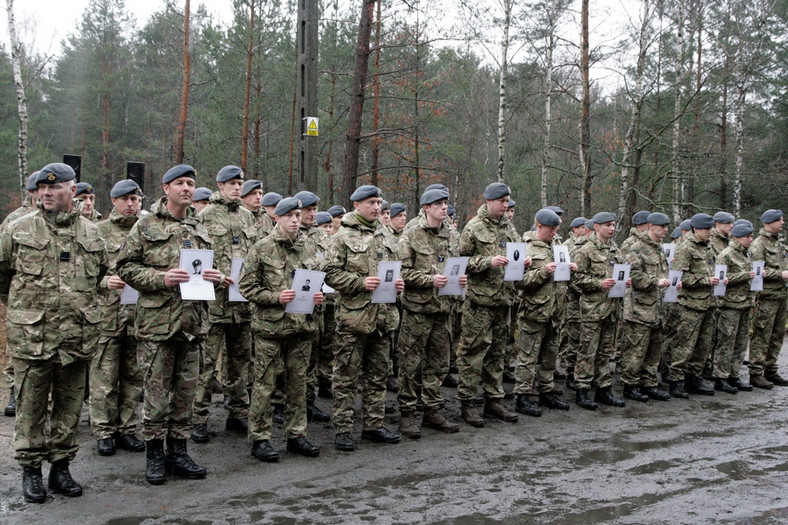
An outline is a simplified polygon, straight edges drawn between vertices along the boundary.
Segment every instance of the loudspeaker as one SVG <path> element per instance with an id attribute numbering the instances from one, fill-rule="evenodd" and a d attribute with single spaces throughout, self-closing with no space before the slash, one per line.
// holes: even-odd
<path id="1" fill-rule="evenodd" d="M 144 186 L 145 164 L 141 162 L 127 162 L 127 179 L 132 180 L 138 184 L 144 194 Z"/>
<path id="2" fill-rule="evenodd" d="M 63 157 L 63 162 L 71 167 L 75 171 L 76 177 L 76 181 L 78 184 L 81 180 L 81 165 L 82 159 L 80 155 L 64 154 Z"/>

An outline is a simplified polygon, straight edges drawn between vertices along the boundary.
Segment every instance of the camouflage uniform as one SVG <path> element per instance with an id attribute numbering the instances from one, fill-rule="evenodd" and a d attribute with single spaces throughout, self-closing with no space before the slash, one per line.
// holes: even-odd
<path id="1" fill-rule="evenodd" d="M 165 287 L 164 276 L 167 270 L 178 267 L 181 249 L 210 249 L 212 240 L 190 207 L 184 220 L 174 217 L 166 207 L 166 197 L 162 197 L 151 209 L 151 213 L 143 217 L 134 225 L 118 258 L 117 269 L 119 277 L 139 291 L 140 295 L 137 305 L 135 325 L 139 342 L 138 357 L 144 376 L 143 387 L 144 397 L 141 434 L 146 441 L 164 439 L 169 436 L 174 439 L 189 439 L 192 411 L 199 371 L 199 360 L 209 327 L 208 301 L 185 301 L 181 299 L 179 287 Z"/>
<path id="2" fill-rule="evenodd" d="M 669 366 L 669 381 L 683 381 L 685 372 L 699 377 L 712 347 L 714 327 L 713 312 L 714 299 L 710 282 L 714 267 L 714 260 L 707 242 L 699 242 L 691 232 L 678 247 L 672 265 L 673 270 L 682 271 L 682 287 L 678 295 L 678 300 L 671 320 L 674 324 L 668 328 L 671 334 L 667 340 L 667 345 L 673 350 Z"/>
<path id="3" fill-rule="evenodd" d="M 249 212 L 252 213 L 257 230 L 257 238 L 260 239 L 270 234 L 274 226 L 274 222 L 268 215 L 263 207 L 261 207 L 255 212 Z"/>
<path id="4" fill-rule="evenodd" d="M 708 243 L 715 258 L 727 247 L 729 243 L 730 237 L 722 234 L 714 227 L 711 232 L 711 235 Z"/>
<path id="5" fill-rule="evenodd" d="M 602 289 L 601 283 L 604 279 L 612 277 L 613 264 L 625 262 L 624 258 L 613 239 L 607 244 L 600 241 L 594 233 L 586 243 L 575 252 L 574 259 L 578 269 L 570 284 L 580 296 L 579 303 L 581 322 L 581 327 L 574 378 L 577 389 L 589 389 L 593 380 L 598 389 L 606 389 L 612 386 L 612 376 L 610 372 L 609 361 L 615 350 L 615 340 L 620 308 L 620 299 L 608 297 L 609 290 Z"/>
<path id="6" fill-rule="evenodd" d="M 315 389 L 318 384 L 330 384 L 333 355 L 326 352 L 330 350 L 321 343 L 324 332 L 324 321 L 325 307 L 321 305 L 315 307 L 314 315 L 319 327 L 313 335 L 306 389 L 307 401 L 311 403 L 315 398 Z M 300 230 L 304 238 L 304 246 L 306 261 L 305 268 L 319 270 L 324 262 L 329 242 L 328 236 L 316 226 L 307 227 L 301 225 Z"/>
<path id="7" fill-rule="evenodd" d="M 333 382 L 333 396 L 334 429 L 337 434 L 352 432 L 354 421 L 354 401 L 359 379 L 363 377 L 362 422 L 363 430 L 375 430 L 383 428 L 386 382 L 390 368 L 391 333 L 399 326 L 399 316 L 395 304 L 371 304 L 371 292 L 366 290 L 364 281 L 365 277 L 377 275 L 378 262 L 398 259 L 398 252 L 390 237 L 375 225 L 367 223 L 355 212 L 349 212 L 342 220 L 342 228 L 332 237 L 325 268 L 327 284 L 337 291 L 336 307 L 337 341 L 334 357 Z"/>
<path id="8" fill-rule="evenodd" d="M 81 206 L 73 206 L 71 212 L 49 213 L 41 209 L 12 222 L 0 235 L 0 299 L 7 304 L 7 334 L 8 351 L 14 367 L 17 404 L 14 439 L 15 458 L 24 467 L 38 467 L 44 461 L 73 460 L 78 449 L 77 429 L 84 396 L 87 366 L 98 342 L 101 313 L 97 298 L 98 283 L 107 271 L 108 262 L 104 241 L 98 228 L 81 215 Z M 51 410 L 48 404 L 49 393 L 52 401 Z"/>
<path id="9" fill-rule="evenodd" d="M 276 387 L 277 377 L 284 376 L 285 413 L 285 429 L 287 439 L 305 436 L 307 424 L 306 401 L 307 370 L 314 336 L 317 332 L 318 322 L 316 315 L 285 313 L 285 307 L 278 302 L 281 291 L 290 289 L 295 269 L 305 268 L 310 257 L 305 248 L 305 237 L 300 232 L 295 241 L 291 241 L 276 226 L 268 236 L 256 243 L 248 254 L 240 284 L 240 291 L 247 299 L 256 305 L 252 326 L 255 340 L 255 360 L 251 407 L 249 417 L 249 438 L 252 442 L 271 439 L 273 413 L 271 399 Z"/>
<path id="10" fill-rule="evenodd" d="M 499 400 L 504 397 L 502 382 L 506 354 L 506 346 L 509 335 L 510 308 L 515 296 L 513 283 L 503 281 L 505 267 L 491 268 L 492 257 L 506 254 L 506 243 L 518 241 L 514 228 L 506 215 L 497 220 L 491 217 L 484 203 L 479 209 L 476 217 L 470 220 L 463 230 L 460 240 L 460 255 L 471 257 L 467 268 L 468 280 L 467 295 L 463 310 L 462 340 L 457 352 L 457 363 L 459 370 L 459 384 L 457 397 L 460 401 L 467 402 L 475 398 L 480 383 L 488 399 Z"/>
<path id="11" fill-rule="evenodd" d="M 108 290 L 107 285 L 108 276 L 102 280 L 99 299 L 102 310 L 101 336 L 98 345 L 98 349 L 90 364 L 90 419 L 93 435 L 98 440 L 113 437 L 116 433 L 122 435 L 134 435 L 139 422 L 138 411 L 140 394 L 142 387 L 142 375 L 137 358 L 137 342 L 134 331 L 135 305 L 120 305 L 120 290 Z M 97 224 L 106 242 L 110 262 L 114 264 L 129 232 L 138 219 L 137 216 L 126 217 L 113 209 L 108 219 Z"/>
<path id="12" fill-rule="evenodd" d="M 227 399 L 228 419 L 244 419 L 248 416 L 249 402 L 247 387 L 248 371 L 251 360 L 252 336 L 250 326 L 252 307 L 248 302 L 230 302 L 227 288 L 221 286 L 216 289 L 216 300 L 209 303 L 209 317 L 210 327 L 201 358 L 201 364 L 192 417 L 193 424 L 207 424 L 217 363 L 221 349 L 225 349 L 222 361 L 226 379 L 224 389 Z M 200 212 L 199 218 L 213 241 L 214 265 L 223 275 L 230 275 L 233 258 L 244 258 L 258 238 L 253 216 L 242 205 L 240 201 L 230 202 L 219 192 L 214 192 L 209 199 L 209 205 Z"/>
<path id="13" fill-rule="evenodd" d="M 630 230 L 629 235 L 621 244 L 619 248 L 622 254 L 626 255 L 630 250 L 635 243 L 639 241 L 644 239 L 647 235 L 647 231 L 641 232 L 635 227 L 632 227 Z"/>
<path id="14" fill-rule="evenodd" d="M 751 377 L 765 375 L 767 379 L 778 372 L 777 361 L 781 347 L 786 323 L 786 300 L 788 293 L 785 282 L 780 272 L 788 270 L 788 249 L 781 235 L 761 229 L 758 236 L 750 246 L 751 260 L 765 260 L 764 273 L 764 288 L 756 297 L 753 318 L 753 334 L 750 342 L 749 355 L 749 371 Z"/>
<path id="15" fill-rule="evenodd" d="M 661 243 L 655 242 L 646 234 L 641 236 L 630 245 L 626 257 L 627 261 L 631 266 L 630 275 L 632 283 L 631 289 L 624 299 L 621 356 L 622 371 L 621 380 L 624 385 L 648 388 L 658 386 L 657 370 L 660 360 L 664 326 L 663 287 L 658 286 L 659 280 L 668 278 L 668 264 Z"/>
<path id="16" fill-rule="evenodd" d="M 716 264 L 727 264 L 727 279 L 726 294 L 722 297 L 720 306 L 718 310 L 719 316 L 717 327 L 717 340 L 714 353 L 713 374 L 715 378 L 726 379 L 730 378 L 737 379 L 747 348 L 750 314 L 750 309 L 752 305 L 752 294 L 750 290 L 750 280 L 751 262 L 748 250 L 735 240 L 716 257 Z"/>
<path id="17" fill-rule="evenodd" d="M 576 363 L 577 349 L 579 344 L 581 316 L 579 306 L 580 294 L 574 289 L 567 285 L 566 299 L 565 330 L 566 337 L 561 339 L 561 345 L 559 349 L 559 359 L 566 367 L 567 376 L 572 378 Z M 578 237 L 570 232 L 570 237 L 565 243 L 569 249 L 570 260 L 574 260 L 575 253 L 579 249 L 589 240 L 586 236 Z"/>

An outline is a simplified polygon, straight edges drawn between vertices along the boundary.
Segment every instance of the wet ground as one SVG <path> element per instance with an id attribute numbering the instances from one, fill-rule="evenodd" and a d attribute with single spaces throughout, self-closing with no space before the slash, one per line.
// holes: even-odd
<path id="1" fill-rule="evenodd" d="M 81 450 L 70 471 L 84 486 L 84 496 L 73 499 L 50 495 L 45 505 L 25 504 L 21 495 L 21 470 L 12 459 L 12 419 L 0 418 L 0 521 L 4 524 L 76 523 L 82 525 L 253 523 L 434 523 L 459 524 L 530 523 L 735 523 L 784 524 L 788 517 L 788 387 L 772 389 L 664 402 L 628 403 L 626 408 L 587 412 L 572 403 L 570 412 L 549 411 L 539 419 L 520 415 L 520 423 L 510 424 L 490 420 L 483 430 L 462 423 L 460 432 L 449 436 L 425 429 L 420 440 L 406 440 L 396 445 L 378 445 L 361 442 L 358 451 L 345 454 L 334 449 L 331 426 L 309 425 L 310 440 L 322 447 L 320 458 L 308 459 L 285 452 L 281 429 L 273 441 L 282 454 L 279 464 L 263 464 L 252 457 L 246 439 L 222 432 L 225 414 L 216 395 L 210 427 L 216 434 L 207 445 L 189 445 L 193 457 L 210 470 L 206 481 L 170 479 L 166 485 L 154 488 L 144 481 L 144 455 L 120 451 L 113 457 L 98 457 L 86 421 L 80 427 Z M 781 368 L 788 376 L 788 339 L 781 354 Z M 444 389 L 451 408 L 458 413 L 454 390 Z M 396 416 L 388 421 L 389 428 L 397 429 Z M 328 409 L 328 401 L 320 399 L 318 405 Z"/>

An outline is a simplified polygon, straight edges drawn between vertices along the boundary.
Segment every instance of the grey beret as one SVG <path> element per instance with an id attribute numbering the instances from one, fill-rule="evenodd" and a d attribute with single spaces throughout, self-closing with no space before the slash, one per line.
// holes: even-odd
<path id="1" fill-rule="evenodd" d="M 196 177 L 196 173 L 193 167 L 189 165 L 185 164 L 180 164 L 173 167 L 166 171 L 162 178 L 162 183 L 167 184 L 178 178 L 186 176 L 195 179 Z"/>
<path id="2" fill-rule="evenodd" d="M 734 222 L 734 226 L 738 225 L 739 224 L 746 224 L 752 226 L 754 225 L 748 220 L 746 219 L 739 219 Z"/>
<path id="3" fill-rule="evenodd" d="M 216 176 L 216 182 L 226 182 L 237 178 L 244 179 L 244 172 L 240 167 L 232 165 L 228 165 L 220 169 Z"/>
<path id="4" fill-rule="evenodd" d="M 288 197 L 280 200 L 277 204 L 275 210 L 275 215 L 281 217 L 293 210 L 302 208 L 301 202 L 297 198 L 293 197 Z"/>
<path id="5" fill-rule="evenodd" d="M 560 206 L 554 205 L 550 205 L 552 206 L 547 206 L 546 209 L 548 209 L 560 216 L 562 216 L 563 212 L 563 210 Z"/>
<path id="6" fill-rule="evenodd" d="M 672 239 L 676 239 L 682 236 L 682 228 L 678 227 L 676 227 L 672 232 L 670 236 L 671 236 Z"/>
<path id="7" fill-rule="evenodd" d="M 405 204 L 401 203 L 393 203 L 390 208 L 391 210 L 390 217 L 392 218 L 405 211 L 406 211 L 406 207 Z"/>
<path id="8" fill-rule="evenodd" d="M 424 192 L 421 197 L 420 201 L 420 205 L 428 205 L 441 200 L 450 198 L 449 197 L 448 191 L 444 189 L 429 189 Z M 393 217 L 393 210 L 392 215 Z"/>
<path id="9" fill-rule="evenodd" d="M 501 198 L 505 196 L 510 195 L 510 191 L 509 187 L 505 184 L 496 182 L 497 183 L 492 183 L 485 188 L 483 195 L 486 200 L 495 200 Z"/>
<path id="10" fill-rule="evenodd" d="M 611 212 L 598 212 L 593 218 L 594 224 L 602 224 L 616 221 L 616 215 Z"/>
<path id="11" fill-rule="evenodd" d="M 381 211 L 389 210 L 390 204 L 387 200 L 383 200 L 381 204 Z"/>
<path id="12" fill-rule="evenodd" d="M 325 224 L 326 223 L 330 223 L 332 220 L 332 216 L 327 212 L 318 212 L 315 216 L 315 221 L 317 225 Z"/>
<path id="13" fill-rule="evenodd" d="M 134 181 L 130 179 L 126 179 L 118 182 L 114 185 L 110 192 L 110 198 L 118 198 L 129 194 L 133 194 L 144 198 L 144 196 L 138 184 Z"/>
<path id="14" fill-rule="evenodd" d="M 246 180 L 243 184 L 240 196 L 244 197 L 257 188 L 262 190 L 262 182 L 258 180 Z"/>
<path id="15" fill-rule="evenodd" d="M 80 182 L 76 184 L 76 192 L 75 196 L 84 195 L 82 194 L 89 195 L 95 195 L 95 189 L 90 183 L 86 182 Z"/>
<path id="16" fill-rule="evenodd" d="M 70 181 L 75 179 L 76 177 L 75 171 L 69 165 L 62 163 L 50 163 L 42 168 L 37 179 L 37 184 L 51 184 Z"/>
<path id="17" fill-rule="evenodd" d="M 650 212 L 645 210 L 642 210 L 635 213 L 632 218 L 632 224 L 635 226 L 642 225 L 647 223 Z"/>
<path id="18" fill-rule="evenodd" d="M 37 189 L 37 179 L 40 173 L 40 171 L 34 171 L 28 178 L 26 184 L 26 190 L 29 191 L 33 191 Z"/>
<path id="19" fill-rule="evenodd" d="M 208 200 L 212 194 L 212 190 L 206 187 L 199 187 L 195 189 L 194 195 L 192 201 L 197 202 Z"/>
<path id="20" fill-rule="evenodd" d="M 714 222 L 716 223 L 731 224 L 735 222 L 735 218 L 732 214 L 722 211 L 718 211 L 720 212 L 715 213 L 713 217 Z"/>
<path id="21" fill-rule="evenodd" d="M 448 192 L 448 187 L 442 184 L 436 183 L 437 184 L 432 184 L 430 185 L 424 190 L 425 192 L 431 190 L 435 189 L 439 189 L 444 190 Z"/>
<path id="22" fill-rule="evenodd" d="M 335 205 L 330 207 L 327 211 L 331 216 L 333 218 L 335 218 L 346 213 L 346 209 L 342 206 L 339 205 Z"/>
<path id="23" fill-rule="evenodd" d="M 373 197 L 381 197 L 382 195 L 380 190 L 378 187 L 371 185 L 363 185 L 358 187 L 351 196 L 350 199 L 353 202 L 361 201 L 368 198 Z"/>
<path id="24" fill-rule="evenodd" d="M 714 219 L 710 215 L 703 213 L 698 213 L 693 216 L 690 220 L 690 224 L 692 228 L 699 229 L 711 229 L 714 225 Z"/>
<path id="25" fill-rule="evenodd" d="M 570 224 L 570 228 L 575 229 L 573 228 L 578 228 L 585 225 L 588 220 L 584 217 L 576 217 L 576 218 L 572 220 Z"/>
<path id="26" fill-rule="evenodd" d="M 682 221 L 679 226 L 680 229 L 684 231 L 690 231 L 691 227 L 691 222 L 689 219 Z"/>
<path id="27" fill-rule="evenodd" d="M 594 219 L 592 218 L 593 219 L 588 219 L 585 224 L 585 228 L 589 230 L 593 230 L 594 228 Z"/>
<path id="28" fill-rule="evenodd" d="M 456 213 L 456 212 L 455 208 L 451 205 L 449 205 L 447 211 L 447 215 L 451 217 L 453 217 Z"/>
<path id="29" fill-rule="evenodd" d="M 510 198 L 508 202 L 508 208 L 513 208 L 516 206 L 516 202 L 514 199 Z"/>
<path id="30" fill-rule="evenodd" d="M 274 192 L 270 192 L 263 195 L 261 206 L 277 206 L 278 202 L 282 200 L 282 195 Z"/>
<path id="31" fill-rule="evenodd" d="M 783 215 L 783 211 L 776 209 L 770 209 L 762 213 L 761 220 L 763 224 L 768 224 L 779 220 Z"/>
<path id="32" fill-rule="evenodd" d="M 731 231 L 731 235 L 734 237 L 744 237 L 750 235 L 754 232 L 754 228 L 752 224 L 747 224 L 743 222 L 734 225 Z"/>
<path id="33" fill-rule="evenodd" d="M 670 224 L 670 220 L 666 214 L 658 212 L 654 212 L 649 214 L 646 221 L 647 223 L 660 226 L 666 226 Z"/>
<path id="34" fill-rule="evenodd" d="M 318 196 L 312 192 L 306 191 L 301 191 L 296 193 L 293 197 L 301 201 L 301 207 L 304 208 L 317 205 L 320 200 Z"/>
<path id="35" fill-rule="evenodd" d="M 536 222 L 545 226 L 552 227 L 560 225 L 561 221 L 560 217 L 554 211 L 547 208 L 543 208 L 538 211 L 535 216 Z"/>

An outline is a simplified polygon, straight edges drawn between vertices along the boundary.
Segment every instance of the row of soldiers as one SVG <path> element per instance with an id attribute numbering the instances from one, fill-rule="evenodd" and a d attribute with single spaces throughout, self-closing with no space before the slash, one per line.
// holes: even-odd
<path id="1" fill-rule="evenodd" d="M 711 296 L 713 262 L 705 243 L 720 228 L 705 214 L 694 215 L 687 238 L 678 247 L 671 267 L 684 271 L 679 299 L 666 322 L 662 299 L 669 264 L 660 245 L 670 223 L 663 213 L 645 213 L 645 231 L 633 233 L 625 253 L 615 245 L 616 216 L 603 211 L 590 220 L 574 219 L 569 240 L 572 276 L 568 284 L 554 280 L 553 248 L 561 221 L 559 207 L 537 211 L 534 229 L 519 237 L 510 218 L 515 207 L 508 186 L 496 182 L 485 189 L 483 205 L 460 233 L 449 216 L 449 190 L 440 184 L 428 187 L 420 198 L 421 211 L 408 223 L 404 204 L 385 205 L 377 186 L 361 186 L 351 195 L 352 212 L 337 205 L 318 213 L 319 198 L 308 190 L 287 198 L 262 192 L 261 181 L 245 180 L 241 168 L 226 165 L 216 176 L 218 191 L 195 189 L 196 171 L 189 165 L 174 166 L 162 176 L 163 197 L 141 218 L 142 192 L 133 181 L 120 181 L 110 192 L 114 208 L 107 220 L 94 224 L 79 200 L 72 168 L 55 162 L 32 176 L 39 203 L 6 223 L 0 235 L 0 296 L 8 305 L 8 352 L 12 359 L 17 400 L 14 442 L 16 457 L 23 468 L 23 495 L 31 503 L 46 500 L 40 463 L 51 461 L 49 489 L 73 497 L 83 492 L 67 468 L 77 451 L 76 432 L 89 362 L 90 416 L 99 454 L 112 455 L 117 447 L 146 453 L 146 480 L 155 486 L 166 482 L 168 473 L 201 480 L 208 472 L 188 455 L 186 441 L 209 442 L 207 423 L 213 383 L 221 352 L 228 414 L 225 430 L 249 436 L 252 455 L 263 462 L 279 461 L 279 453 L 271 442 L 275 407 L 282 407 L 288 452 L 315 457 L 320 449 L 306 439 L 307 422 L 331 419 L 314 405 L 315 390 L 332 397 L 336 449 L 354 451 L 355 395 L 362 388 L 361 438 L 384 444 L 421 436 L 421 426 L 451 433 L 460 430 L 447 411 L 440 387 L 449 377 L 450 348 L 455 347 L 462 420 L 481 428 L 487 417 L 515 423 L 519 413 L 538 416 L 542 407 L 569 410 L 554 382 L 557 358 L 565 361 L 578 406 L 625 405 L 613 393 L 609 361 L 619 340 L 625 396 L 639 401 L 685 397 L 685 377 L 689 392 L 714 393 L 699 377 L 710 351 L 704 318 L 710 308 L 720 313 L 714 364 L 720 389 L 747 388 L 737 375 L 742 358 L 740 330 L 723 345 L 723 305 Z M 750 346 L 750 374 L 781 385 L 773 343 L 785 321 L 786 253 L 780 237 L 782 212 L 765 212 L 760 240 L 774 230 L 777 258 L 767 249 L 763 297 L 782 304 L 761 354 Z M 215 284 L 216 301 L 183 301 L 178 287 L 192 278 L 179 264 L 181 249 L 213 249 L 215 267 L 203 270 L 202 278 Z M 295 269 L 321 269 L 333 293 L 314 292 L 314 314 L 290 314 L 284 308 L 297 297 L 292 282 Z M 384 261 L 402 261 L 398 304 L 373 304 L 370 293 L 382 285 L 376 269 Z M 447 258 L 469 256 L 466 274 L 459 277 L 465 300 L 438 293 L 449 282 L 443 271 Z M 386 385 L 393 372 L 392 358 L 397 358 L 399 434 L 384 427 Z M 623 301 L 608 297 L 614 263 L 631 263 L 630 290 Z M 515 412 L 504 406 L 503 380 L 516 332 Z M 733 226 L 728 254 L 752 239 L 752 227 Z M 735 303 L 744 292 L 740 284 L 746 281 L 729 261 L 728 289 Z M 523 240 L 528 250 L 521 263 L 506 258 L 506 243 Z M 670 319 L 676 322 L 670 356 L 663 350 L 661 335 Z M 505 266 L 523 263 L 525 276 L 518 282 L 504 281 Z M 666 363 L 670 394 L 661 390 L 656 376 L 660 357 Z M 132 288 L 139 294 L 136 304 L 122 304 L 121 297 Z M 236 286 L 247 302 L 230 300 L 230 288 Z M 233 278 L 233 260 L 243 260 L 241 275 Z M 137 420 L 139 391 L 143 392 L 142 421 Z M 44 427 L 48 410 L 51 430 Z"/>

